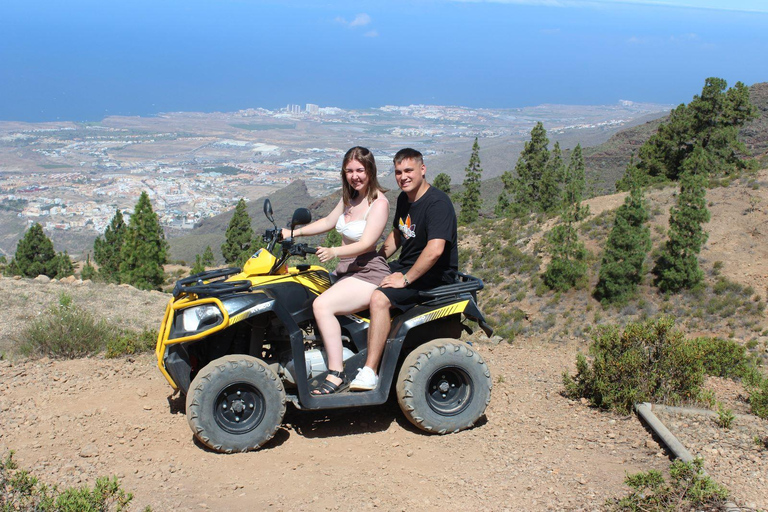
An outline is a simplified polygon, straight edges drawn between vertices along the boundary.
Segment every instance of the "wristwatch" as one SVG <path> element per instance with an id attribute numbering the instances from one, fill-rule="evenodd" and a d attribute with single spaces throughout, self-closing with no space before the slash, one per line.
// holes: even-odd
<path id="1" fill-rule="evenodd" d="M 410 283 L 407 277 L 407 274 L 403 274 L 403 277 L 405 285 L 408 286 Z"/>

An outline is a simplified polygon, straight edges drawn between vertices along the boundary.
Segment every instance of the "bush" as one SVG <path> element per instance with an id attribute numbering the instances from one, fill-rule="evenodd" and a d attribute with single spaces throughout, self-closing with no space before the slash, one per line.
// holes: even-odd
<path id="1" fill-rule="evenodd" d="M 690 343 L 697 345 L 701 353 L 703 367 L 706 374 L 708 375 L 726 378 L 740 378 L 745 376 L 751 367 L 755 367 L 752 359 L 748 354 L 744 346 L 740 345 L 732 340 L 725 340 L 720 338 L 700 337 L 690 341 Z"/>
<path id="2" fill-rule="evenodd" d="M 46 313 L 37 318 L 19 335 L 21 353 L 25 355 L 38 355 L 56 358 L 75 358 L 95 354 L 104 348 L 107 342 L 114 334 L 114 330 L 103 320 L 97 320 L 87 311 L 72 304 L 72 298 L 65 293 L 61 293 L 58 304 L 51 306 Z"/>
<path id="3" fill-rule="evenodd" d="M 751 390 L 749 398 L 750 407 L 752 413 L 763 419 L 768 419 L 768 379 L 763 379 L 755 388 Z"/>
<path id="4" fill-rule="evenodd" d="M 106 344 L 106 358 L 113 358 L 125 355 L 131 355 L 139 353 L 152 351 L 156 346 L 158 334 L 156 330 L 145 330 L 140 333 L 132 332 L 123 332 L 109 339 Z"/>
<path id="5" fill-rule="evenodd" d="M 672 404 L 685 400 L 697 399 L 700 395 L 704 377 L 699 346 L 685 341 L 681 332 L 673 328 L 674 324 L 672 318 L 667 317 L 654 321 L 628 324 L 622 333 L 616 326 L 598 326 L 589 350 L 592 360 L 591 365 L 583 354 L 577 355 L 577 374 L 572 377 L 564 373 L 565 394 L 573 398 L 588 398 L 595 406 L 628 413 L 635 403 L 647 401 Z"/>
<path id="6" fill-rule="evenodd" d="M 544 284 L 550 289 L 558 291 L 566 291 L 575 288 L 584 288 L 587 284 L 587 265 L 582 259 L 552 259 L 546 270 L 542 276 Z"/>
<path id="7" fill-rule="evenodd" d="M 0 463 L 0 511 L 18 511 L 27 510 L 39 512 L 84 511 L 100 512 L 110 510 L 122 511 L 126 509 L 133 497 L 131 493 L 126 493 L 120 486 L 117 479 L 104 477 L 97 479 L 93 489 L 88 487 L 68 488 L 60 492 L 56 486 L 49 487 L 25 470 L 19 468 L 13 460 L 13 453 L 11 450 Z"/>
<path id="8" fill-rule="evenodd" d="M 626 476 L 625 482 L 632 490 L 629 496 L 616 500 L 609 501 L 607 504 L 610 510 L 621 511 L 660 511 L 699 510 L 703 507 L 718 507 L 723 504 L 729 495 L 728 491 L 705 475 L 702 469 L 702 460 L 698 458 L 686 463 L 680 460 L 674 461 L 670 468 L 670 483 L 667 483 L 660 472 L 653 470 Z"/>

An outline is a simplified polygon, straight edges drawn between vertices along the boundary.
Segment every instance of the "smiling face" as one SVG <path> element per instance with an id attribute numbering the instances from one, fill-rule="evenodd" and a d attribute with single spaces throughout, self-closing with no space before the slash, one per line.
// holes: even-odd
<path id="1" fill-rule="evenodd" d="M 369 184 L 369 177 L 365 167 L 362 163 L 356 160 L 350 160 L 344 168 L 344 174 L 347 184 L 354 190 L 358 192 L 361 196 L 365 196 L 367 193 L 367 188 Z"/>
<path id="2" fill-rule="evenodd" d="M 426 189 L 425 172 L 426 174 L 426 166 L 414 159 L 406 158 L 395 164 L 395 178 L 398 185 L 408 196 L 411 201 L 416 200 Z"/>

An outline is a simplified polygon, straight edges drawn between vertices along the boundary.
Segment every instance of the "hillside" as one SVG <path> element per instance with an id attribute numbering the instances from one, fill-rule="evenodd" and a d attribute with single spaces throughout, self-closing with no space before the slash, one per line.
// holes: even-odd
<path id="1" fill-rule="evenodd" d="M 597 184 L 598 190 L 607 193 L 615 191 L 615 184 L 622 176 L 633 154 L 637 155 L 639 148 L 657 129 L 669 116 L 664 116 L 625 130 L 618 132 L 605 142 L 595 146 L 590 146 L 583 144 L 588 183 Z M 747 124 L 740 132 L 740 137 L 754 157 L 764 158 L 768 150 L 768 82 L 754 84 L 750 88 L 750 101 L 758 110 L 759 118 Z"/>
<path id="2" fill-rule="evenodd" d="M 637 155 L 640 147 L 657 129 L 660 124 L 666 120 L 668 116 L 649 120 L 611 135 L 609 139 L 597 145 L 591 146 L 585 141 L 575 141 L 562 153 L 566 163 L 570 157 L 570 149 L 578 142 L 583 144 L 588 197 L 614 193 L 616 183 L 623 175 L 633 155 Z M 760 116 L 744 127 L 739 136 L 750 152 L 763 165 L 768 164 L 768 82 L 755 84 L 750 87 L 750 100 L 757 109 Z M 500 178 L 484 173 L 481 188 L 483 202 L 481 213 L 491 216 L 503 183 Z M 461 185 L 464 177 L 462 173 L 452 179 L 452 193 L 461 193 L 463 189 Z M 515 155 L 509 169 L 514 168 L 520 149 L 512 147 L 508 150 Z M 487 149 L 481 145 L 480 156 L 484 166 Z M 464 166 L 469 159 L 469 152 L 467 152 Z M 492 156 L 499 148 L 491 151 Z M 434 177 L 434 173 L 429 176 Z"/>
<path id="3" fill-rule="evenodd" d="M 688 336 L 719 335 L 746 345 L 755 354 L 768 359 L 768 325 L 764 311 L 768 277 L 768 169 L 724 187 L 707 191 L 712 220 L 706 227 L 710 237 L 701 256 L 707 285 L 697 293 L 663 296 L 646 284 L 636 300 L 620 308 L 603 308 L 584 289 L 557 294 L 537 288 L 537 269 L 544 269 L 538 245 L 554 219 L 523 224 L 489 221 L 461 232 L 462 267 L 484 278 L 487 287 L 479 294 L 480 306 L 505 338 L 487 339 L 478 332 L 469 337 L 491 368 L 494 389 L 485 420 L 471 430 L 448 436 L 430 436 L 417 431 L 403 418 L 396 405 L 325 413 L 290 410 L 275 439 L 259 452 L 224 456 L 209 452 L 194 442 L 184 415 L 184 400 L 173 394 L 157 369 L 153 354 L 107 361 L 101 357 L 67 361 L 0 360 L 0 453 L 14 448 L 17 461 L 47 482 L 65 485 L 91 484 L 98 475 L 115 474 L 134 495 L 136 508 L 187 510 L 217 509 L 351 510 L 366 502 L 381 510 L 433 510 L 482 508 L 489 510 L 598 510 L 606 499 L 625 494 L 624 473 L 668 468 L 664 452 L 636 418 L 599 411 L 562 396 L 561 372 L 573 370 L 576 352 L 586 350 L 591 330 L 597 325 L 629 322 L 664 313 L 676 316 L 677 324 Z M 670 418 L 669 424 L 692 451 L 703 456 L 707 472 L 730 489 L 739 505 L 767 509 L 768 481 L 761 477 L 768 471 L 768 451 L 757 447 L 752 438 L 765 433 L 768 422 L 748 415 L 743 386 L 730 380 L 708 379 L 707 386 L 719 401 L 739 415 L 732 430 L 717 429 L 710 421 Z M 0 352 L 12 350 L 13 335 L 66 291 L 77 304 L 110 321 L 141 329 L 159 324 L 168 294 L 90 283 L 41 282 L 1 278 L 0 305 L 5 313 L 0 324 Z M 623 193 L 589 199 L 591 215 L 580 225 L 580 236 L 595 255 L 599 254 L 611 225 L 612 213 L 623 202 Z M 654 245 L 660 244 L 675 190 L 670 188 L 650 192 Z M 730 283 L 724 296 L 713 290 L 720 278 Z M 591 260 L 591 286 L 596 279 L 597 256 Z M 349 493 L 349 481 L 355 483 L 359 492 Z"/>
<path id="4" fill-rule="evenodd" d="M 287 227 L 296 208 L 307 207 L 310 211 L 314 220 L 321 218 L 329 213 L 336 205 L 342 196 L 340 190 L 322 198 L 313 198 L 308 193 L 306 185 L 303 181 L 298 180 L 268 196 L 259 198 L 247 203 L 247 210 L 252 222 L 252 226 L 255 235 L 259 235 L 272 226 L 266 218 L 263 211 L 264 198 L 269 198 L 274 210 L 274 217 L 278 226 Z M 190 231 L 167 233 L 171 249 L 171 261 L 181 260 L 191 264 L 195 259 L 195 254 L 202 254 L 206 246 L 210 245 L 217 260 L 222 261 L 220 246 L 225 242 L 226 231 L 234 211 L 229 211 L 203 221 L 199 227 Z M 395 185 L 385 193 L 393 206 L 399 190 Z M 325 235 L 309 238 L 310 242 L 319 244 L 324 240 Z M 394 208 L 390 209 L 390 218 L 394 217 Z"/>

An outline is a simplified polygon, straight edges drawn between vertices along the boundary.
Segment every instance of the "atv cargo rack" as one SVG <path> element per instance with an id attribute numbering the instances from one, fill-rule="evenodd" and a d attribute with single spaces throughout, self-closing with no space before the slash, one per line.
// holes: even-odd
<path id="1" fill-rule="evenodd" d="M 419 294 L 420 297 L 426 299 L 435 299 L 450 296 L 454 296 L 463 293 L 471 293 L 474 298 L 476 298 L 476 292 L 483 289 L 484 285 L 479 278 L 459 272 L 455 272 L 457 277 L 455 283 L 439 286 L 427 291 L 421 291 Z"/>
<path id="2" fill-rule="evenodd" d="M 173 290 L 174 300 L 185 294 L 196 294 L 198 298 L 209 297 L 217 297 L 223 295 L 249 290 L 253 284 L 249 280 L 226 281 L 227 277 L 240 273 L 242 269 L 235 267 L 206 271 L 192 275 L 177 282 Z"/>

